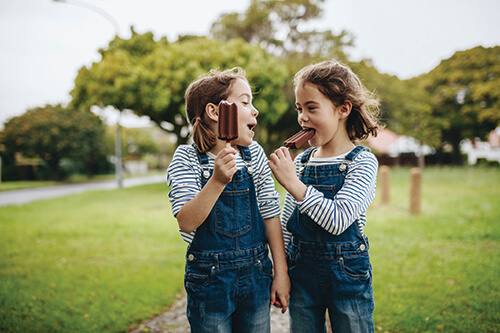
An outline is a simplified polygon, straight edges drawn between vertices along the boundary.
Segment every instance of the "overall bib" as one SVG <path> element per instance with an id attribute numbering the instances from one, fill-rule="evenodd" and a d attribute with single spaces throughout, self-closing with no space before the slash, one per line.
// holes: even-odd
<path id="1" fill-rule="evenodd" d="M 270 291 L 272 279 L 272 264 L 268 254 L 265 224 L 258 209 L 257 197 L 251 170 L 251 155 L 248 147 L 240 147 L 240 153 L 245 163 L 245 167 L 237 171 L 227 185 L 207 218 L 197 230 L 194 238 L 188 248 L 186 258 L 185 287 L 188 299 L 187 314 L 192 332 L 270 332 Z M 202 169 L 202 188 L 214 172 L 208 168 L 208 158 L 206 153 L 201 153 L 195 146 Z"/>
<path id="2" fill-rule="evenodd" d="M 359 230 L 357 221 L 353 222 L 341 235 L 333 235 L 319 226 L 305 214 L 300 214 L 297 207 L 287 223 L 287 228 L 292 234 L 292 240 L 287 249 L 289 272 L 292 287 L 289 307 L 291 319 L 291 332 L 326 332 L 325 319 L 325 312 L 328 311 L 333 332 L 342 333 L 351 332 L 355 333 L 373 332 L 373 321 L 372 316 L 374 305 L 372 285 L 372 270 L 368 252 L 369 245 L 367 237 Z M 332 199 L 343 185 L 350 163 L 360 152 L 369 149 L 359 145 L 346 155 L 342 163 L 312 166 L 307 164 L 313 151 L 312 147 L 302 155 L 300 180 L 307 185 L 311 185 L 324 194 L 325 198 Z"/>

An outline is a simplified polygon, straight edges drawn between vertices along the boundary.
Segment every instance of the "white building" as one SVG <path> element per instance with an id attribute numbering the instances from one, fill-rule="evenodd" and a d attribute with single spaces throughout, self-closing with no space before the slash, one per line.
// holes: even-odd
<path id="1" fill-rule="evenodd" d="M 389 156 L 393 158 L 399 156 L 404 153 L 414 153 L 416 157 L 433 154 L 435 153 L 435 149 L 425 145 L 421 145 L 417 140 L 411 137 L 399 135 L 387 129 L 381 129 L 376 137 L 370 136 L 367 138 L 368 144 L 371 148 Z"/>
<path id="2" fill-rule="evenodd" d="M 473 141 L 467 139 L 461 142 L 461 152 L 467 154 L 468 164 L 471 165 L 475 165 L 479 159 L 484 159 L 488 161 L 497 161 L 500 165 L 500 127 L 498 127 L 489 133 L 487 142 L 480 141 L 478 138 Z"/>

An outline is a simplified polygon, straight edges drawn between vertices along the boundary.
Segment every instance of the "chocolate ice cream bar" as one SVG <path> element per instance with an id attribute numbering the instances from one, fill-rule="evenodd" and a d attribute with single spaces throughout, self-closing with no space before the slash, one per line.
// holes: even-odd
<path id="1" fill-rule="evenodd" d="M 301 146 L 315 135 L 315 130 L 313 129 L 310 128 L 302 130 L 291 137 L 284 142 L 285 147 L 293 149 L 297 149 L 301 147 Z"/>
<path id="2" fill-rule="evenodd" d="M 230 103 L 224 100 L 219 103 L 218 133 L 219 139 L 224 140 L 229 144 L 234 139 L 238 138 L 238 116 L 237 107 L 236 103 Z"/>

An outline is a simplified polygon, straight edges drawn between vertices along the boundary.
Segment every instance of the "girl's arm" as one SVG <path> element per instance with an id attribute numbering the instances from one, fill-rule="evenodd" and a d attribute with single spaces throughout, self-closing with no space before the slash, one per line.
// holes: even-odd
<path id="1" fill-rule="evenodd" d="M 277 179 L 294 198 L 298 203 L 300 213 L 306 214 L 320 226 L 332 234 L 339 235 L 349 227 L 366 210 L 373 200 L 375 193 L 376 179 L 376 175 L 378 167 L 378 162 L 373 154 L 363 154 L 363 159 L 350 163 L 350 168 L 342 188 L 338 191 L 333 200 L 325 198 L 323 194 L 311 186 L 307 186 L 300 181 L 296 174 L 296 166 L 293 162 L 286 148 L 279 148 L 270 158 L 269 165 Z"/>
<path id="2" fill-rule="evenodd" d="M 378 164 L 376 157 L 373 154 L 369 153 L 361 156 L 351 163 L 343 185 L 332 200 L 324 197 L 323 193 L 310 186 L 307 189 L 305 197 L 299 206 L 299 212 L 306 214 L 320 226 L 327 231 L 335 235 L 338 235 L 345 231 L 351 224 L 362 217 L 375 197 L 376 179 Z"/>
<path id="3" fill-rule="evenodd" d="M 287 192 L 284 202 L 281 218 L 282 233 L 283 235 L 285 246 L 285 250 L 291 240 L 291 234 L 287 229 L 287 225 L 288 221 L 292 215 L 297 205 L 297 203 L 293 197 L 288 193 Z"/>
<path id="4" fill-rule="evenodd" d="M 266 229 L 266 233 L 269 243 L 273 260 L 274 276 L 271 291 L 271 305 L 275 305 L 282 308 L 282 313 L 286 312 L 288 305 L 288 297 L 290 290 L 290 281 L 288 276 L 288 272 L 285 253 L 280 221 L 279 217 L 275 217 L 271 218 L 265 219 Z"/>
<path id="5" fill-rule="evenodd" d="M 236 151 L 232 148 L 224 148 L 217 156 L 214 163 L 214 169 L 212 177 L 208 180 L 204 187 L 198 192 L 194 198 L 184 204 L 176 216 L 180 229 L 186 233 L 190 233 L 197 229 L 207 218 L 227 183 L 231 181 L 232 177 L 236 171 Z"/>
<path id="6" fill-rule="evenodd" d="M 255 142 L 250 148 L 252 156 L 252 168 L 255 172 L 254 179 L 257 195 L 259 210 L 264 220 L 266 228 L 266 235 L 268 239 L 273 260 L 274 276 L 271 291 L 271 304 L 282 308 L 282 313 L 286 312 L 288 305 L 288 295 L 290 291 L 290 285 L 284 245 L 279 214 L 280 216 L 280 206 L 279 195 L 275 189 L 275 183 L 271 175 L 271 171 L 266 163 L 267 158 L 263 149 Z"/>

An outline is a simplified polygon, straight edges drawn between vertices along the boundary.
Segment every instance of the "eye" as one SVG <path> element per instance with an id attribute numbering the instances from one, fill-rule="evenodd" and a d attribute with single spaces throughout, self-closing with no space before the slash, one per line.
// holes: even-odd
<path id="1" fill-rule="evenodd" d="M 302 109 L 297 107 L 295 110 L 297 111 L 295 112 L 301 113 L 302 111 Z"/>

